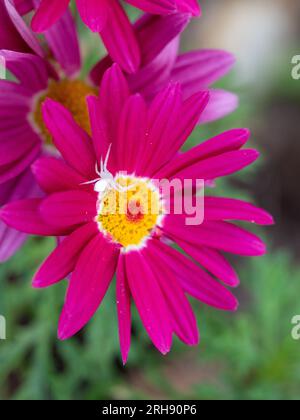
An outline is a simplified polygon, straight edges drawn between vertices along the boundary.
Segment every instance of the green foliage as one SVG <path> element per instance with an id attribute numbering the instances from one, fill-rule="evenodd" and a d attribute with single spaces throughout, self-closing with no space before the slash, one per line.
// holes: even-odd
<path id="1" fill-rule="evenodd" d="M 52 241 L 32 239 L 23 250 L 8 263 L 0 267 L 1 294 L 0 311 L 7 318 L 7 341 L 0 341 L 0 399 L 84 399 L 129 398 L 262 399 L 297 398 L 300 384 L 300 343 L 291 339 L 291 318 L 300 311 L 298 297 L 300 293 L 300 270 L 293 269 L 288 256 L 280 252 L 242 264 L 239 269 L 242 285 L 238 292 L 241 304 L 238 314 L 225 314 L 194 303 L 202 336 L 202 344 L 194 349 L 188 349 L 176 340 L 172 352 L 165 358 L 154 350 L 142 328 L 138 317 L 134 313 L 134 335 L 128 366 L 122 367 L 119 354 L 114 289 L 113 284 L 103 304 L 90 324 L 76 337 L 66 342 L 59 342 L 56 337 L 56 326 L 63 300 L 66 282 L 45 290 L 35 290 L 30 287 L 30 280 L 35 268 L 53 245 Z"/>

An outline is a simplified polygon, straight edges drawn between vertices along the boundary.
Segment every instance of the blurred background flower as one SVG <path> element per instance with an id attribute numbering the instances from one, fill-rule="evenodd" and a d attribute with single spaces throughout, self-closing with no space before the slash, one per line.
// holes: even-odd
<path id="1" fill-rule="evenodd" d="M 255 199 L 257 205 L 264 207 L 276 217 L 277 225 L 268 231 L 269 255 L 250 261 L 235 260 L 242 283 L 238 293 L 241 305 L 238 313 L 234 315 L 217 313 L 194 302 L 194 308 L 201 324 L 202 345 L 194 349 L 186 349 L 178 341 L 166 359 L 158 355 L 149 343 L 136 314 L 134 314 L 134 334 L 131 353 L 127 367 L 123 369 L 119 355 L 116 327 L 115 298 L 113 289 L 89 326 L 72 340 L 63 343 L 57 342 L 55 325 L 62 305 L 65 286 L 60 284 L 41 293 L 30 287 L 31 278 L 37 266 L 55 245 L 51 240 L 31 239 L 22 251 L 8 263 L 0 267 L 0 313 L 7 318 L 7 341 L 0 341 L 0 399 L 103 399 L 107 398 L 220 399 L 298 399 L 300 382 L 300 342 L 291 339 L 291 318 L 300 312 L 300 271 L 298 257 L 300 253 L 300 191 L 297 185 L 299 177 L 300 127 L 299 123 L 300 103 L 300 81 L 292 80 L 292 57 L 299 53 L 299 30 L 300 5 L 290 0 L 201 0 L 203 18 L 192 22 L 184 36 L 183 51 L 198 48 L 223 48 L 235 53 L 238 62 L 235 70 L 221 85 L 240 95 L 240 109 L 233 114 L 220 121 L 198 128 L 187 146 L 190 147 L 216 133 L 233 127 L 248 126 L 252 129 L 252 144 L 263 152 L 263 158 L 247 172 L 218 183 L 218 193 L 243 199 Z M 86 72 L 99 58 L 99 43 L 81 26 Z"/>

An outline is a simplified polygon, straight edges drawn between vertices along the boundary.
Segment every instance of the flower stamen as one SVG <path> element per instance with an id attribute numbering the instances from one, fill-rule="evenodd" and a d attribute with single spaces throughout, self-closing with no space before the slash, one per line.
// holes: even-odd
<path id="1" fill-rule="evenodd" d="M 72 114 L 75 120 L 80 126 L 82 128 L 90 134 L 91 130 L 87 105 L 86 101 L 86 97 L 90 95 L 96 95 L 97 91 L 95 88 L 80 80 L 69 80 L 66 79 L 58 81 L 51 80 L 46 91 L 40 94 L 36 97 L 32 116 L 32 122 L 47 144 L 52 144 L 51 136 L 44 123 L 42 113 L 42 105 L 46 98 L 52 99 L 58 102 L 68 109 Z"/>
<path id="2" fill-rule="evenodd" d="M 113 241 L 119 244 L 126 249 L 142 247 L 147 240 L 155 231 L 157 226 L 161 223 L 163 215 L 163 207 L 160 195 L 150 180 L 145 179 L 132 176 L 128 177 L 122 175 L 115 178 L 116 184 L 122 188 L 116 188 L 109 186 L 106 192 L 99 196 L 98 214 L 97 219 L 99 229 Z"/>

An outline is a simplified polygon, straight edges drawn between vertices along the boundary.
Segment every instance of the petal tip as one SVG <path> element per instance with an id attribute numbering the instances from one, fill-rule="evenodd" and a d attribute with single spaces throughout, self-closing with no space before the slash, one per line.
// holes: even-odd
<path id="1" fill-rule="evenodd" d="M 71 334 L 68 332 L 67 325 L 61 325 L 61 321 L 60 320 L 59 325 L 57 336 L 60 341 L 65 341 L 71 337 L 72 337 L 73 334 Z"/>
<path id="2" fill-rule="evenodd" d="M 129 357 L 128 353 L 126 354 L 122 354 L 121 358 L 122 356 L 122 361 L 123 367 L 125 367 L 128 361 L 128 355 Z"/>

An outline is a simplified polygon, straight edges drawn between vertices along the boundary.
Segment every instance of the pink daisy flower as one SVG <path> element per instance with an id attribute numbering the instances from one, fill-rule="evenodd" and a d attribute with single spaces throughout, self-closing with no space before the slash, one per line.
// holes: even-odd
<path id="1" fill-rule="evenodd" d="M 6 7 L 5 11 L 6 15 L 0 15 L 0 34 L 4 16 L 7 23 L 10 18 L 11 29 L 22 42 L 22 46 L 32 53 L 24 53 L 24 49 L 19 49 L 19 44 L 14 46 L 15 51 L 0 51 L 0 55 L 5 58 L 7 67 L 16 77 L 17 82 L 0 80 L 0 102 L 2 106 L 0 112 L 0 179 L 1 205 L 15 200 L 15 188 L 18 193 L 17 198 L 28 198 L 38 190 L 36 184 L 30 173 L 30 165 L 43 153 L 58 153 L 42 120 L 41 105 L 46 96 L 54 99 L 68 108 L 82 128 L 89 131 L 90 126 L 85 97 L 96 92 L 103 74 L 101 67 L 106 67 L 111 58 L 106 57 L 92 72 L 91 81 L 83 80 L 77 77 L 81 67 L 76 29 L 68 11 L 53 28 L 44 34 L 46 41 L 41 44 L 9 1 L 0 0 L 0 4 Z M 137 23 L 136 36 L 143 41 L 142 55 L 143 65 L 134 79 L 128 74 L 127 77 L 132 93 L 140 91 L 150 100 L 158 90 L 172 80 L 179 80 L 183 85 L 183 92 L 185 96 L 198 90 L 207 89 L 209 85 L 227 73 L 231 68 L 234 62 L 232 55 L 222 51 L 197 51 L 184 55 L 177 56 L 178 38 L 190 20 L 187 15 L 171 15 L 164 17 L 145 17 Z M 237 97 L 230 92 L 212 91 L 212 98 L 200 121 L 204 122 L 219 118 L 235 109 L 237 102 Z M 24 241 L 26 237 L 0 222 L 0 261 L 5 261 L 13 255 Z M 21 180 L 25 175 L 32 183 L 30 188 L 25 188 Z M 151 42 L 152 37 L 157 37 L 154 49 Z M 162 73 L 161 66 L 168 61 L 166 68 Z M 0 44 L 0 48 L 5 47 L 6 43 Z"/>
<path id="2" fill-rule="evenodd" d="M 228 286 L 237 286 L 239 282 L 237 275 L 222 252 L 246 256 L 259 256 L 265 253 L 265 245 L 258 237 L 229 221 L 234 220 L 248 221 L 262 225 L 271 225 L 273 221 L 270 215 L 248 203 L 227 198 L 205 197 L 205 220 L 200 226 L 186 226 L 184 214 L 166 213 L 164 193 L 156 188 L 154 179 L 215 179 L 232 174 L 249 165 L 257 159 L 258 151 L 242 149 L 249 137 L 249 130 L 239 129 L 224 133 L 184 153 L 177 154 L 197 123 L 208 101 L 208 93 L 200 92 L 183 101 L 180 84 L 171 84 L 157 94 L 148 106 L 140 94 L 131 95 L 127 81 L 116 64 L 103 75 L 99 98 L 93 96 L 88 98 L 91 121 L 91 137 L 77 125 L 72 116 L 63 106 L 49 99 L 43 105 L 44 120 L 63 159 L 45 157 L 35 162 L 33 172 L 40 186 L 48 196 L 12 203 L 1 209 L 1 218 L 8 225 L 25 233 L 65 237 L 36 273 L 33 283 L 34 287 L 47 287 L 71 275 L 65 302 L 59 323 L 58 335 L 62 341 L 77 333 L 97 311 L 116 272 L 116 294 L 121 352 L 124 364 L 127 360 L 130 345 L 131 325 L 131 300 L 135 303 L 143 324 L 154 345 L 164 354 L 170 350 L 174 333 L 187 345 L 196 345 L 200 339 L 195 316 L 186 295 L 190 295 L 206 304 L 222 310 L 235 311 L 238 306 L 237 300 L 221 282 Z M 134 213 L 129 209 L 128 202 L 138 203 L 140 211 Z M 101 168 L 101 180 L 92 181 L 98 177 L 95 167 L 96 162 Z M 112 211 L 110 197 L 116 198 L 117 207 Z M 185 254 L 173 248 L 170 241 L 177 243 Z M 155 211 L 141 211 L 151 202 Z M 128 198 L 122 213 L 124 193 Z"/>
<path id="3" fill-rule="evenodd" d="M 118 0 L 76 0 L 77 7 L 82 19 L 89 28 L 94 32 L 99 32 L 106 47 L 115 62 L 119 63 L 126 71 L 133 73 L 139 68 L 140 62 L 140 49 L 131 24 L 123 8 Z M 189 13 L 196 16 L 200 15 L 200 9 L 197 0 L 125 0 L 130 4 L 144 11 L 152 14 L 163 15 L 174 13 Z M 70 0 L 41 0 L 39 7 L 32 21 L 32 27 L 35 32 L 43 32 L 51 27 L 62 15 L 68 7 Z"/>

